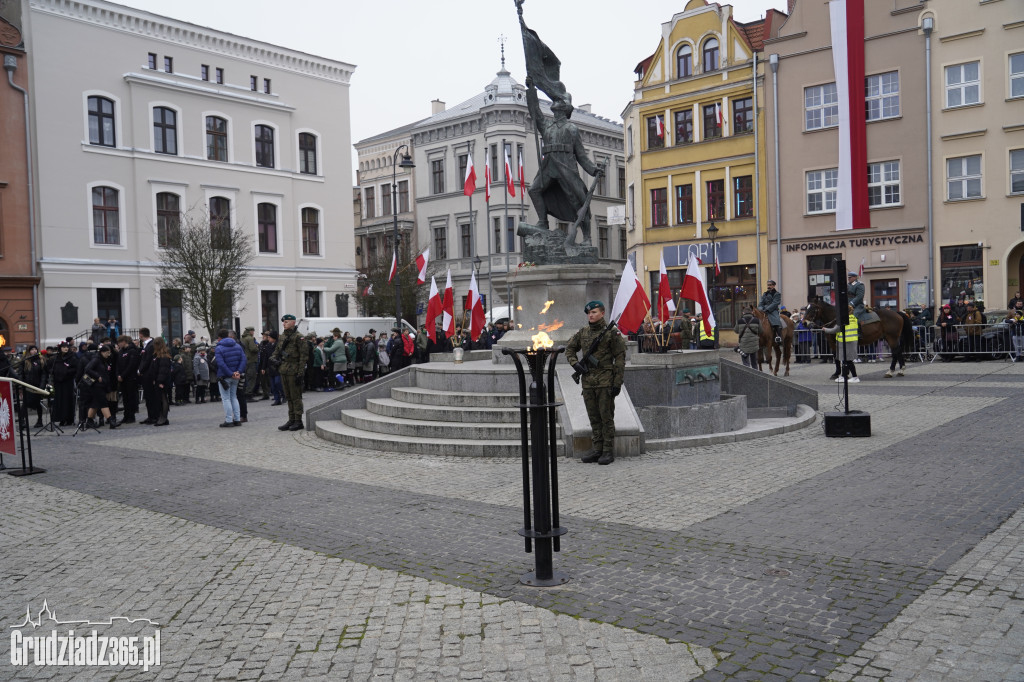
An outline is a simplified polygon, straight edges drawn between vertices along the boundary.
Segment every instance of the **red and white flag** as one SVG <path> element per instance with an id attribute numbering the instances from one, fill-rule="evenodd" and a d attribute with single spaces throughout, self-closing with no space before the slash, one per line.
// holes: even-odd
<path id="1" fill-rule="evenodd" d="M 474 169 L 472 154 L 468 154 L 467 159 L 468 159 L 465 179 L 464 180 L 464 195 L 468 196 L 472 196 L 476 188 L 476 178 L 475 167 Z"/>
<path id="2" fill-rule="evenodd" d="M 656 116 L 656 133 L 659 138 L 664 139 L 664 128 L 663 121 L 661 116 Z"/>
<path id="3" fill-rule="evenodd" d="M 373 285 L 371 282 L 364 290 L 363 295 L 366 296 L 372 296 L 373 294 Z"/>
<path id="4" fill-rule="evenodd" d="M 721 275 L 721 271 L 717 249 L 717 242 L 713 248 L 714 253 L 713 255 L 714 259 L 714 263 L 715 273 L 716 277 Z"/>
<path id="5" fill-rule="evenodd" d="M 675 309 L 673 298 L 663 254 L 660 259 L 660 271 L 658 293 L 658 313 L 659 319 L 663 322 L 667 321 Z"/>
<path id="6" fill-rule="evenodd" d="M 513 197 L 516 197 L 515 188 L 515 181 L 511 171 L 509 152 L 507 146 L 504 151 L 504 157 L 506 185 L 508 193 Z"/>
<path id="7" fill-rule="evenodd" d="M 865 265 L 865 258 L 862 257 L 862 260 L 859 267 L 858 272 L 858 277 L 863 277 Z"/>
<path id="8" fill-rule="evenodd" d="M 618 327 L 624 335 L 636 332 L 641 326 L 650 309 L 650 302 L 641 283 L 637 278 L 631 263 L 627 258 L 611 312 L 610 319 L 617 322 Z"/>
<path id="9" fill-rule="evenodd" d="M 475 271 L 471 275 L 470 287 L 466 301 L 466 309 L 470 311 L 470 336 L 472 341 L 476 342 L 479 338 L 485 326 L 485 314 L 476 278 Z"/>
<path id="10" fill-rule="evenodd" d="M 721 106 L 720 102 L 716 102 L 715 107 L 715 111 L 716 121 L 717 127 L 721 128 L 723 124 L 723 118 Z"/>
<path id="11" fill-rule="evenodd" d="M 393 251 L 393 257 L 390 269 L 388 281 L 390 283 L 393 279 L 396 273 L 397 269 L 397 251 Z"/>
<path id="12" fill-rule="evenodd" d="M 450 268 L 448 268 L 447 277 L 442 304 L 442 328 L 447 339 L 455 335 L 455 330 L 454 309 L 453 302 L 454 296 Z"/>
<path id="13" fill-rule="evenodd" d="M 491 197 L 491 192 L 490 188 L 491 184 L 490 163 L 485 163 L 485 200 L 488 205 Z"/>
<path id="14" fill-rule="evenodd" d="M 519 184 L 522 197 L 525 197 L 526 190 L 525 183 L 525 172 L 522 151 L 520 148 L 519 153 L 519 168 L 518 166 Z"/>
<path id="15" fill-rule="evenodd" d="M 431 341 L 435 341 L 436 318 L 442 314 L 442 302 L 435 279 L 432 275 L 430 292 L 427 307 L 425 324 L 428 337 Z"/>
<path id="16" fill-rule="evenodd" d="M 417 280 L 417 285 L 425 283 L 427 265 L 429 260 L 429 246 L 424 252 L 417 256 L 415 260 L 418 273 Z"/>
<path id="17" fill-rule="evenodd" d="M 839 153 L 838 182 L 836 190 L 836 230 L 870 227 L 868 203 L 866 122 L 863 85 L 865 81 L 865 43 L 864 0 L 830 0 L 829 5 L 830 22 L 838 108 Z"/>
<path id="18" fill-rule="evenodd" d="M 687 272 L 685 274 L 681 296 L 694 301 L 702 314 L 704 328 L 706 335 L 711 336 L 716 325 L 713 313 L 707 297 L 707 288 L 704 270 L 699 259 L 691 256 L 688 260 Z"/>

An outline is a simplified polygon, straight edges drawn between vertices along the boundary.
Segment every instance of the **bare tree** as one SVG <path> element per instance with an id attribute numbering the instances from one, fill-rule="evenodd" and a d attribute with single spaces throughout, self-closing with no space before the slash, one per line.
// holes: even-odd
<path id="1" fill-rule="evenodd" d="M 365 271 L 365 277 L 361 276 L 357 299 L 363 315 L 377 317 L 394 317 L 396 311 L 395 300 L 394 281 L 388 282 L 391 265 L 391 254 L 390 249 L 386 255 L 382 255 L 373 262 L 369 262 Z M 425 302 L 428 291 L 424 291 L 424 286 L 416 286 L 417 274 L 415 264 L 410 261 L 410 251 L 404 242 L 399 255 L 403 267 L 396 275 L 400 283 L 403 318 L 415 325 L 417 317 L 416 313 L 418 304 Z"/>
<path id="2" fill-rule="evenodd" d="M 161 225 L 158 230 L 163 247 L 164 260 L 159 265 L 158 284 L 162 289 L 180 290 L 182 309 L 205 326 L 211 339 L 215 338 L 217 329 L 229 324 L 234 313 L 241 312 L 245 307 L 238 305 L 246 288 L 249 277 L 248 269 L 256 254 L 250 239 L 237 225 L 233 230 L 227 216 L 211 216 L 206 210 L 194 208 L 182 215 L 179 221 Z"/>

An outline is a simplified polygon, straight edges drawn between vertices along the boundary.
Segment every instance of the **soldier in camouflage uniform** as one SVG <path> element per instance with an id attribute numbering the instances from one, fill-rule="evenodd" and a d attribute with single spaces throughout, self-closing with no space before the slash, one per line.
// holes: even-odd
<path id="1" fill-rule="evenodd" d="M 279 371 L 288 408 L 288 422 L 278 428 L 283 431 L 296 431 L 304 428 L 302 421 L 303 412 L 302 389 L 302 382 L 309 355 L 309 346 L 297 330 L 295 316 L 289 314 L 282 317 L 282 323 L 284 328 L 270 361 L 275 362 L 280 361 Z"/>
<path id="2" fill-rule="evenodd" d="M 600 301 L 590 301 L 584 309 L 590 323 L 578 331 L 571 339 L 566 347 L 566 359 L 582 376 L 582 394 L 592 428 L 593 451 L 581 460 L 586 463 L 611 464 L 614 460 L 613 450 L 615 433 L 614 416 L 614 401 L 621 389 L 624 375 L 626 343 L 617 329 L 607 330 L 588 360 L 587 355 L 594 341 L 608 326 L 606 321 L 604 304 Z M 579 353 L 584 355 L 577 359 Z"/>

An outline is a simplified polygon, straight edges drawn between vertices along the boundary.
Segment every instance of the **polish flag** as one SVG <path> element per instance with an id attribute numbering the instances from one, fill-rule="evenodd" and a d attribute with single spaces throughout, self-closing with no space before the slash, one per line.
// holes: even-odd
<path id="1" fill-rule="evenodd" d="M 830 0 L 829 5 L 831 36 L 838 105 L 839 156 L 838 183 L 836 191 L 836 230 L 870 227 L 867 175 L 864 171 L 867 165 L 866 120 L 863 89 L 865 78 L 865 0 Z"/>
<path id="2" fill-rule="evenodd" d="M 522 150 L 520 148 L 519 153 L 519 166 L 518 170 L 519 176 L 519 181 L 521 196 L 525 197 L 526 190 L 525 185 L 525 174 L 523 158 L 522 154 Z"/>
<path id="3" fill-rule="evenodd" d="M 717 249 L 717 242 L 714 246 L 714 265 L 716 277 L 721 275 L 721 271 Z"/>
<path id="4" fill-rule="evenodd" d="M 432 275 L 430 293 L 428 300 L 425 324 L 428 337 L 431 341 L 435 341 L 436 318 L 442 314 L 442 302 L 435 279 Z"/>
<path id="5" fill-rule="evenodd" d="M 393 279 L 396 273 L 397 269 L 397 251 L 393 252 L 393 257 L 389 274 L 388 282 L 390 283 Z"/>
<path id="6" fill-rule="evenodd" d="M 363 295 L 366 296 L 372 296 L 373 294 L 373 285 L 372 283 L 364 289 Z"/>
<path id="7" fill-rule="evenodd" d="M 491 183 L 490 164 L 486 162 L 485 167 L 485 201 L 489 204 L 491 193 L 490 189 Z"/>
<path id="8" fill-rule="evenodd" d="M 858 272 L 858 277 L 863 277 L 865 265 L 865 258 L 862 257 L 862 260 L 859 267 Z"/>
<path id="9" fill-rule="evenodd" d="M 650 302 L 641 283 L 637 278 L 631 262 L 627 259 L 611 311 L 610 319 L 616 322 L 622 333 L 627 334 L 636 332 L 641 326 L 650 309 Z"/>
<path id="10" fill-rule="evenodd" d="M 656 116 L 656 133 L 659 138 L 664 138 L 664 128 L 663 121 L 661 116 Z"/>
<path id="11" fill-rule="evenodd" d="M 715 110 L 716 122 L 718 128 L 722 127 L 723 123 L 723 119 L 721 105 L 719 102 L 716 102 L 715 106 Z"/>
<path id="12" fill-rule="evenodd" d="M 663 322 L 669 319 L 671 313 L 674 313 L 675 307 L 663 254 L 660 259 L 660 272 L 658 292 L 658 313 L 659 319 Z"/>
<path id="13" fill-rule="evenodd" d="M 417 256 L 415 261 L 418 272 L 417 281 L 417 285 L 425 283 L 426 279 L 426 270 L 429 258 L 429 246 L 424 252 Z"/>
<path id="14" fill-rule="evenodd" d="M 713 334 L 713 330 L 716 324 L 710 304 L 707 297 L 707 288 L 704 271 L 699 259 L 691 256 L 688 260 L 687 272 L 685 276 L 681 296 L 695 301 L 703 315 L 703 322 L 705 333 L 709 336 Z"/>
<path id="15" fill-rule="evenodd" d="M 475 192 L 476 186 L 476 178 L 475 167 L 474 169 L 472 154 L 468 154 L 468 160 L 466 174 L 464 181 L 464 195 L 471 196 Z"/>
<path id="16" fill-rule="evenodd" d="M 485 325 L 485 314 L 476 278 L 475 271 L 471 275 L 470 287 L 466 301 L 466 310 L 470 310 L 470 336 L 472 341 L 475 342 L 479 339 Z"/>
<path id="17" fill-rule="evenodd" d="M 442 326 L 447 339 L 455 335 L 455 326 L 453 300 L 454 296 L 450 271 L 449 267 L 447 275 L 447 279 L 442 302 Z"/>
<path id="18" fill-rule="evenodd" d="M 504 156 L 505 172 L 507 191 L 512 197 L 516 197 L 515 188 L 515 181 L 512 174 L 511 169 L 507 146 L 504 151 Z"/>

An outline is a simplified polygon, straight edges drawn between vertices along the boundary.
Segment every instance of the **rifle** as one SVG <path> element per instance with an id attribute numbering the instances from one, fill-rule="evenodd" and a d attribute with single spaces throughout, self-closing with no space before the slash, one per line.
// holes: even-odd
<path id="1" fill-rule="evenodd" d="M 575 242 L 575 238 L 579 227 L 587 215 L 591 201 L 600 178 L 599 176 L 595 176 L 593 180 L 583 203 L 578 211 L 576 220 L 568 230 L 566 240 L 566 245 L 573 245 Z M 605 171 L 605 165 L 598 166 L 602 175 Z"/>
<path id="2" fill-rule="evenodd" d="M 605 334 L 614 327 L 616 327 L 616 322 L 612 321 L 606 327 L 592 342 L 586 353 L 573 368 L 582 367 L 582 369 L 578 369 L 571 377 L 576 384 L 580 384 L 580 377 L 584 374 L 588 373 L 592 367 L 596 368 L 598 365 L 598 361 L 593 355 Z"/>

